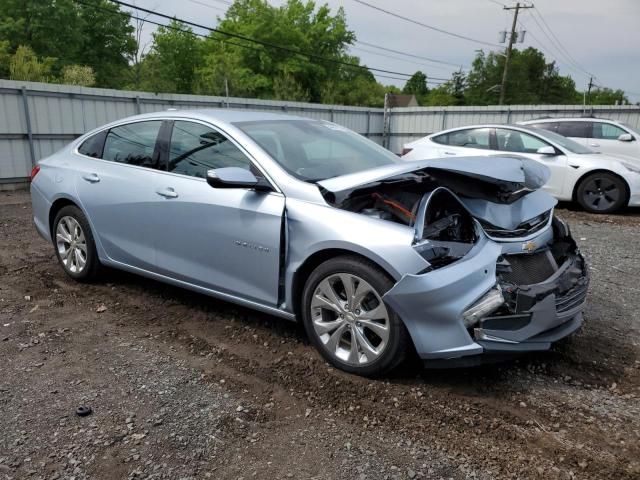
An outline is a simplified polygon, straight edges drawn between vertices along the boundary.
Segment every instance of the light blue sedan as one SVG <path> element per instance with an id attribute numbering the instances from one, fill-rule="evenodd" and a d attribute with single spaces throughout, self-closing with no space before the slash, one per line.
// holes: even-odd
<path id="1" fill-rule="evenodd" d="M 546 349 L 580 327 L 588 280 L 585 263 L 566 225 L 552 214 L 556 201 L 540 189 L 550 176 L 547 168 L 528 159 L 475 157 L 407 162 L 348 129 L 329 122 L 269 113 L 223 110 L 161 112 L 123 119 L 88 133 L 34 167 L 31 186 L 34 220 L 38 232 L 53 245 L 64 272 L 77 281 L 95 280 L 103 267 L 117 268 L 190 289 L 291 320 L 302 320 L 310 339 L 327 361 L 346 371 L 364 375 L 379 375 L 397 367 L 412 350 L 428 365 L 469 365 L 493 356 Z"/>

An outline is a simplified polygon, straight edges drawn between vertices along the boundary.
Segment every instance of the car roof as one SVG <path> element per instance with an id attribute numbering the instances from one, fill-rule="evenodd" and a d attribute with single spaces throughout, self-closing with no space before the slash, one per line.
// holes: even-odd
<path id="1" fill-rule="evenodd" d="M 428 137 L 432 137 L 444 134 L 462 130 L 474 129 L 491 128 L 503 128 L 521 130 L 538 134 L 540 133 L 539 130 L 525 125 L 519 124 L 510 124 L 490 123 L 483 124 L 467 125 L 458 127 L 454 127 L 446 130 L 444 130 L 428 135 Z"/>
<path id="2" fill-rule="evenodd" d="M 165 118 L 192 118 L 216 122 L 231 123 L 243 121 L 263 121 L 286 120 L 314 120 L 305 117 L 263 111 L 219 108 L 208 108 L 206 109 L 183 109 L 185 110 L 172 109 L 145 114 L 137 115 L 133 117 L 129 117 L 129 120 L 153 119 L 158 117 Z"/>
<path id="3" fill-rule="evenodd" d="M 603 122 L 607 123 L 620 124 L 620 122 L 612 119 L 601 118 L 595 117 L 558 117 L 548 118 L 542 118 L 529 120 L 518 122 L 519 125 L 526 125 L 534 123 L 544 123 L 565 122 L 569 121 L 574 122 Z"/>

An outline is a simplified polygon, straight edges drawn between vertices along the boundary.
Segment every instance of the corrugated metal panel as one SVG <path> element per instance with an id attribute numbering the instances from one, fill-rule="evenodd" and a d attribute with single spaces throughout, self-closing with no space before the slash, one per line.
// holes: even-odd
<path id="1" fill-rule="evenodd" d="M 36 137 L 33 142 L 36 160 L 45 157 L 63 146 L 73 137 L 112 121 L 140 113 L 162 111 L 171 108 L 225 108 L 228 100 L 223 97 L 122 91 L 61 85 L 0 80 L 0 178 L 26 177 L 32 167 L 29 144 L 26 138 L 27 126 L 21 89 L 25 86 L 31 122 L 32 132 Z M 390 119 L 389 149 L 400 153 L 403 144 L 439 130 L 478 123 L 499 123 L 514 122 L 547 116 L 581 116 L 585 112 L 581 106 L 544 105 L 540 106 L 415 107 L 393 109 Z M 383 122 L 383 109 L 258 99 L 228 98 L 230 108 L 261 110 L 284 113 L 317 119 L 334 121 L 368 137 L 377 143 L 382 144 Z M 593 106 L 593 113 L 598 116 L 621 120 L 636 128 L 640 127 L 640 108 L 633 106 Z"/>

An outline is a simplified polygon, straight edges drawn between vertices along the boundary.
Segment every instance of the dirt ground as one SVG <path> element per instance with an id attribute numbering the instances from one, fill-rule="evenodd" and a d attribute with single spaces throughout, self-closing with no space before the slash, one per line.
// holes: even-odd
<path id="1" fill-rule="evenodd" d="M 32 225 L 28 193 L 0 193 L 0 479 L 168 478 L 173 479 L 409 479 L 517 478 L 564 479 L 640 479 L 640 275 L 640 211 L 629 211 L 617 216 L 596 216 L 561 208 L 558 215 L 567 219 L 591 265 L 592 281 L 582 331 L 549 351 L 494 366 L 470 369 L 432 371 L 410 363 L 387 379 L 373 381 L 346 374 L 329 367 L 308 343 L 298 325 L 125 273 L 109 272 L 102 282 L 87 286 L 70 281 L 56 262 L 52 246 L 41 239 Z M 77 406 L 91 406 L 93 414 L 83 417 L 76 415 Z"/>

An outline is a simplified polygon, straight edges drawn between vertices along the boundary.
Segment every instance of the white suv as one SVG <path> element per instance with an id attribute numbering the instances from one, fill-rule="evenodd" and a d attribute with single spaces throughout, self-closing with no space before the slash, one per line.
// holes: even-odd
<path id="1" fill-rule="evenodd" d="M 576 141 L 598 152 L 630 156 L 640 160 L 640 133 L 634 130 L 630 126 L 618 121 L 591 117 L 589 118 L 550 118 L 519 122 L 519 124 L 554 132 Z"/>

